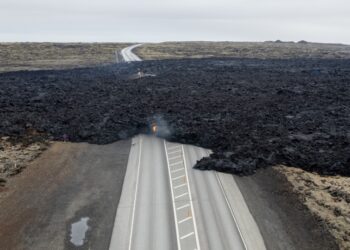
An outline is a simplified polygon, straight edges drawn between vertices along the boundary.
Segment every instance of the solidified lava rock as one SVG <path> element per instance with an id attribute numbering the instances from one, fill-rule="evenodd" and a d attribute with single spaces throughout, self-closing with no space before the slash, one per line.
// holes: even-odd
<path id="1" fill-rule="evenodd" d="M 249 174 L 254 172 L 256 168 L 279 164 L 289 165 L 325 174 L 338 174 L 350 176 L 350 60 L 325 60 L 311 59 L 279 60 L 237 59 L 216 59 L 148 61 L 93 68 L 57 71 L 18 72 L 0 74 L 0 136 L 5 135 L 24 137 L 28 132 L 28 128 L 44 133 L 57 139 L 68 138 L 72 141 L 104 144 L 149 131 L 150 122 L 162 119 L 162 129 L 170 140 L 198 145 L 212 149 L 215 153 L 209 158 L 205 158 L 195 166 L 200 169 L 212 169 L 239 174 Z M 144 72 L 157 76 L 138 79 L 128 79 L 137 72 L 139 67 Z"/>

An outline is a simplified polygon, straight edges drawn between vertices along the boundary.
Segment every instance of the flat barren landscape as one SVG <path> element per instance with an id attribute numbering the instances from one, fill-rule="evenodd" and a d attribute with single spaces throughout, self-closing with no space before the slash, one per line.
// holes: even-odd
<path id="1" fill-rule="evenodd" d="M 245 58 L 268 59 L 286 59 L 307 58 L 330 59 L 350 59 L 350 46 L 338 44 L 330 44 L 310 43 L 305 41 L 301 41 L 297 43 L 293 42 L 271 41 L 266 42 L 179 42 L 149 43 L 143 45 L 135 50 L 140 57 L 147 60 L 193 58 L 227 57 L 232 58 Z"/>
<path id="2" fill-rule="evenodd" d="M 6 182 L 14 175 L 22 171 L 26 164 L 37 156 L 54 141 L 84 142 L 103 145 L 130 138 L 140 133 L 151 133 L 152 124 L 157 123 L 160 136 L 172 141 L 196 145 L 214 150 L 211 156 L 198 162 L 195 168 L 203 170 L 216 170 L 246 176 L 271 167 L 290 183 L 304 208 L 308 208 L 322 229 L 326 229 L 332 234 L 340 249 L 349 249 L 350 235 L 350 186 L 350 116 L 350 46 L 337 44 L 287 43 L 278 41 L 261 43 L 200 42 L 145 44 L 135 49 L 135 53 L 146 61 L 129 63 L 115 63 L 115 53 L 129 44 L 0 44 L 0 88 L 0 192 L 6 192 Z M 336 249 L 331 241 L 328 249 Z"/>

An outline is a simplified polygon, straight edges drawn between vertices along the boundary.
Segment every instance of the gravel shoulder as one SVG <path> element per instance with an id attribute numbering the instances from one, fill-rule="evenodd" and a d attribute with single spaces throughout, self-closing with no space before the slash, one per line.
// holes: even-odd
<path id="1" fill-rule="evenodd" d="M 68 143 L 58 142 L 54 143 L 38 158 L 31 163 L 26 170 L 10 179 L 5 187 L 0 190 L 0 240 L 2 249 L 33 249 L 38 250 L 57 249 L 108 249 L 115 215 L 121 191 L 130 148 L 131 141 L 127 140 L 105 145 L 93 145 L 85 143 Z M 87 224 L 88 228 L 82 245 L 78 247 L 71 243 L 72 224 L 86 218 L 88 218 Z"/>

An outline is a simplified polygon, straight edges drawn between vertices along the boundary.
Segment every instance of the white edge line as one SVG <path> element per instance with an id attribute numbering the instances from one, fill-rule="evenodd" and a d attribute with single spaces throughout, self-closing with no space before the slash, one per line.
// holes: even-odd
<path id="1" fill-rule="evenodd" d="M 178 250 L 181 250 L 181 245 L 179 235 L 179 231 L 177 221 L 177 217 L 175 205 L 174 193 L 172 181 L 168 156 L 166 145 L 165 139 L 164 142 L 164 146 L 166 157 L 167 162 L 168 166 L 169 182 L 170 182 L 171 192 L 173 204 L 173 208 L 175 224 L 176 233 L 178 248 Z"/>
<path id="2" fill-rule="evenodd" d="M 246 250 L 248 249 L 245 241 L 243 236 L 242 235 L 239 225 L 237 222 L 236 218 L 234 214 L 234 212 L 230 204 L 226 195 L 226 193 L 224 189 L 221 181 L 219 177 L 217 172 L 215 170 L 215 174 L 218 181 L 220 187 L 225 198 L 227 204 L 230 210 L 232 216 L 234 220 L 238 230 L 243 243 Z"/>
<path id="3" fill-rule="evenodd" d="M 192 218 L 193 217 L 194 230 L 197 246 L 197 250 L 200 250 L 200 246 L 199 241 L 197 227 L 196 223 L 195 214 L 193 206 L 192 197 L 191 192 L 190 185 L 187 172 L 188 171 L 186 162 L 185 155 L 184 147 L 182 144 L 182 153 L 185 169 L 189 192 L 189 197 L 191 208 L 193 214 Z"/>
<path id="4" fill-rule="evenodd" d="M 133 230 L 135 214 L 136 204 L 138 189 L 139 177 L 141 161 L 142 142 L 142 138 L 140 135 L 140 145 L 138 161 L 137 177 L 136 182 L 136 186 L 134 199 L 133 210 L 131 223 L 130 236 L 129 241 L 129 245 L 128 249 L 130 250 L 131 248 L 132 242 Z"/>

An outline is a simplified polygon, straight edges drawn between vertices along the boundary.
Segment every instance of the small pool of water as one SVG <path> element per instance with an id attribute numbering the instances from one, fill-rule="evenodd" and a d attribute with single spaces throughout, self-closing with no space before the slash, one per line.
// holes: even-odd
<path id="1" fill-rule="evenodd" d="M 76 222 L 71 224 L 71 231 L 70 238 L 71 236 L 70 242 L 76 246 L 82 246 L 84 243 L 86 235 L 86 233 L 89 228 L 88 223 L 89 219 L 88 217 L 84 217 L 79 220 L 81 221 Z"/>

